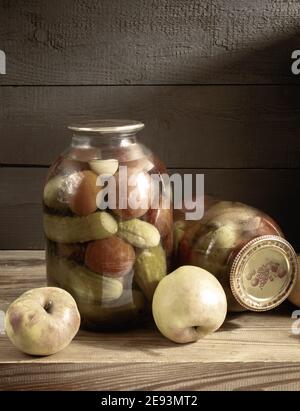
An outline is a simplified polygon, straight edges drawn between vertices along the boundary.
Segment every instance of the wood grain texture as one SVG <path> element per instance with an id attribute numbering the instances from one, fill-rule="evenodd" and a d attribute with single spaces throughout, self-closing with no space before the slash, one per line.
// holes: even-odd
<path id="1" fill-rule="evenodd" d="M 183 363 L 165 363 L 157 365 L 157 363 L 128 363 L 120 365 L 116 364 L 112 365 L 107 363 L 95 364 L 76 363 L 70 364 L 30 364 L 22 365 L 18 364 L 0 365 L 0 390 L 11 391 L 19 390 L 26 391 L 34 390 L 53 391 L 82 391 L 86 390 L 105 391 L 117 390 L 132 391 L 142 390 L 147 391 L 165 390 L 170 391 L 253 391 L 299 391 L 300 364 L 285 363 L 265 364 L 261 362 L 248 364 L 243 362 L 229 363 L 209 363 L 185 362 Z"/>
<path id="2" fill-rule="evenodd" d="M 207 168 L 265 168 L 280 167 L 287 168 L 300 167 L 299 125 L 300 109 L 299 88 L 291 86 L 148 86 L 84 87 L 0 87 L 0 99 L 3 103 L 0 112 L 0 135 L 4 138 L 0 153 L 0 164 L 23 164 L 48 165 L 70 144 L 71 134 L 66 126 L 73 122 L 94 118 L 135 118 L 146 122 L 146 128 L 140 135 L 141 140 L 163 159 L 168 167 Z"/>
<path id="3" fill-rule="evenodd" d="M 100 0 L 61 0 L 43 1 L 1 0 L 0 5 L 0 48 L 7 52 L 7 76 L 0 76 L 0 84 L 12 85 L 61 84 L 160 84 L 272 83 L 298 82 L 299 78 L 292 75 L 290 70 L 292 50 L 299 48 L 299 2 L 295 0 L 240 0 L 232 2 L 224 0 Z"/>
<path id="4" fill-rule="evenodd" d="M 275 310 L 264 313 L 245 313 L 230 315 L 219 331 L 196 343 L 182 346 L 172 343 L 161 336 L 151 323 L 135 332 L 113 333 L 90 333 L 82 330 L 68 348 L 57 354 L 44 358 L 35 358 L 22 354 L 13 347 L 5 335 L 0 335 L 0 390 L 30 390 L 34 389 L 51 390 L 139 390 L 300 390 L 300 371 L 299 336 L 292 335 L 291 328 L 292 323 L 291 314 L 295 308 L 286 303 Z M 9 302 L 27 289 L 45 285 L 44 251 L 0 251 L 0 310 L 6 310 Z"/>
<path id="5" fill-rule="evenodd" d="M 205 179 L 205 192 L 213 194 L 219 198 L 244 202 L 262 209 L 278 221 L 282 227 L 288 239 L 299 252 L 300 250 L 299 225 L 298 226 L 299 211 L 298 192 L 295 185 L 300 179 L 300 170 L 223 170 L 201 169 L 170 169 L 170 172 L 189 173 L 193 174 L 204 173 Z M 41 207 L 43 186 L 47 169 L 43 168 L 6 167 L 0 169 L 0 225 L 1 229 L 0 242 L 0 249 L 44 249 L 44 241 L 42 229 L 42 212 Z"/>
<path id="6" fill-rule="evenodd" d="M 44 286 L 46 273 L 45 266 L 45 251 L 36 251 L 30 250 L 30 252 L 26 251 L 10 250 L 0 251 L 0 287 L 1 291 L 0 296 L 0 310 L 5 311 L 10 303 L 21 294 L 29 289 Z"/>

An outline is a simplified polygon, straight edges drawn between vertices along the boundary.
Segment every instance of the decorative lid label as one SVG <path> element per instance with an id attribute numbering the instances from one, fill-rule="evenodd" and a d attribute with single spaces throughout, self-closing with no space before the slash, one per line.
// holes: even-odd
<path id="1" fill-rule="evenodd" d="M 257 251 L 251 256 L 245 265 L 242 277 L 242 285 L 247 292 L 255 298 L 264 299 L 272 298 L 272 296 L 276 295 L 282 291 L 289 279 L 288 273 L 290 268 L 289 263 L 285 255 L 281 251 L 276 248 L 272 249 L 269 245 L 267 248 L 263 248 Z"/>

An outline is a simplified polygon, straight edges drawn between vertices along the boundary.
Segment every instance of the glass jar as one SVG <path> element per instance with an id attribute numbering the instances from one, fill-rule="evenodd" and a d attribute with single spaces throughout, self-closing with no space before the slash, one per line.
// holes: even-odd
<path id="1" fill-rule="evenodd" d="M 77 302 L 84 328 L 103 329 L 118 329 L 143 323 L 147 316 L 154 291 L 158 283 L 167 274 L 167 263 L 172 251 L 173 233 L 173 217 L 169 186 L 161 183 L 156 205 L 152 202 L 154 194 L 151 183 L 154 176 L 161 181 L 166 169 L 162 162 L 148 149 L 137 141 L 136 133 L 143 128 L 144 124 L 134 121 L 112 120 L 103 120 L 86 124 L 73 125 L 69 127 L 73 132 L 72 144 L 50 167 L 45 185 L 43 198 L 44 212 L 44 229 L 47 243 L 46 256 L 48 285 L 60 287 L 70 292 Z M 169 200 L 169 206 L 162 207 L 162 199 Z"/>
<path id="2" fill-rule="evenodd" d="M 221 201 L 205 196 L 204 205 L 204 215 L 200 221 L 185 221 L 181 211 L 174 216 L 175 220 L 176 265 L 195 265 L 205 269 L 215 275 L 223 286 L 227 296 L 229 311 L 234 312 L 243 311 L 247 309 L 255 311 L 266 311 L 278 305 L 287 297 L 296 281 L 297 269 L 296 255 L 291 245 L 283 238 L 283 234 L 279 226 L 271 217 L 259 210 L 239 202 Z"/>

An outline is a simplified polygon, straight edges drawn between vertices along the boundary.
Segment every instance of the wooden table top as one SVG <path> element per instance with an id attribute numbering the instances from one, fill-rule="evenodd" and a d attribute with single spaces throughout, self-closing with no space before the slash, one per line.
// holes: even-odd
<path id="1" fill-rule="evenodd" d="M 264 313 L 243 313 L 229 315 L 225 323 L 219 331 L 193 344 L 183 345 L 174 344 L 163 337 L 151 324 L 143 329 L 120 333 L 95 333 L 80 331 L 74 341 L 62 352 L 49 357 L 35 358 L 21 353 L 13 346 L 5 335 L 0 333 L 0 390 L 29 390 L 33 389 L 54 390 L 66 389 L 73 390 L 177 390 L 244 390 L 289 390 L 300 389 L 300 336 L 294 335 L 291 328 L 295 320 L 290 317 L 295 307 L 286 304 L 275 310 Z M 0 251 L 0 310 L 5 311 L 11 301 L 28 289 L 45 285 L 44 251 Z"/>

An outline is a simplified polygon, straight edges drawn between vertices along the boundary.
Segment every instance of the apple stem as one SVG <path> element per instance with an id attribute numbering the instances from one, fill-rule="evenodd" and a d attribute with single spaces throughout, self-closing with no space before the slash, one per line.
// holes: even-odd
<path id="1" fill-rule="evenodd" d="M 51 313 L 53 306 L 53 302 L 50 300 L 49 300 L 44 304 L 44 308 L 47 313 Z"/>

